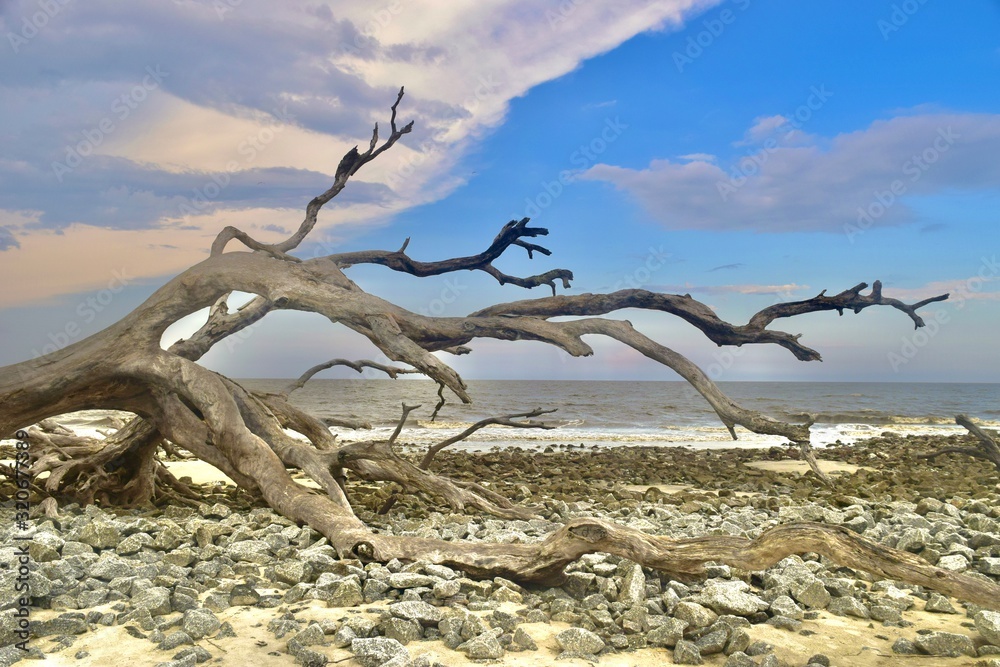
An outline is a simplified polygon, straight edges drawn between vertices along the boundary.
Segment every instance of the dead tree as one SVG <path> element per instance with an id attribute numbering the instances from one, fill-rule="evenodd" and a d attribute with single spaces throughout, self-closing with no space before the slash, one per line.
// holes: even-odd
<path id="1" fill-rule="evenodd" d="M 696 574 L 707 560 L 760 570 L 795 552 L 819 552 L 844 565 L 925 586 L 978 604 L 997 607 L 999 585 L 935 567 L 912 555 L 873 544 L 841 528 L 812 524 L 788 524 L 771 529 L 753 541 L 723 536 L 675 540 L 592 519 L 574 519 L 541 542 L 530 544 L 460 543 L 374 533 L 354 514 L 343 484 L 344 470 L 367 479 L 388 480 L 441 498 L 454 509 L 469 508 L 515 518 L 532 513 L 481 487 L 460 484 L 403 460 L 392 451 L 392 441 L 337 444 L 323 422 L 290 404 L 284 394 L 256 394 L 195 362 L 214 345 L 278 309 L 316 312 L 365 336 L 391 360 L 405 366 L 384 368 L 388 374 L 419 371 L 467 402 L 471 400 L 461 376 L 431 352 L 468 353 L 467 343 L 480 338 L 541 341 L 581 357 L 594 353 L 582 337 L 593 334 L 612 338 L 677 372 L 703 395 L 735 438 L 737 425 L 757 433 L 780 435 L 808 450 L 810 423 L 789 424 L 735 404 L 689 359 L 636 330 L 628 321 L 599 317 L 624 308 L 641 308 L 680 316 L 719 345 L 778 344 L 801 360 L 820 360 L 819 353 L 799 343 L 799 336 L 767 328 L 777 319 L 810 312 L 889 306 L 904 312 L 918 328 L 924 324 L 917 309 L 947 294 L 910 305 L 883 295 L 878 281 L 867 295 L 865 282 L 838 294 L 767 307 L 742 325 L 729 324 L 693 297 L 633 289 L 606 294 L 556 295 L 557 283 L 568 289 L 573 273 L 559 268 L 526 278 L 505 274 L 493 265 L 512 245 L 547 256 L 550 251 L 528 240 L 548 234 L 525 219 L 508 222 L 485 251 L 475 255 L 425 263 L 406 255 L 407 242 L 397 251 L 348 252 L 304 260 L 291 254 L 315 226 L 320 209 L 344 188 L 351 176 L 409 132 L 413 123 L 397 128 L 396 115 L 402 89 L 391 111 L 389 138 L 380 144 L 377 124 L 366 150 L 343 160 L 329 189 L 311 201 L 299 229 L 280 244 L 263 244 L 235 227 L 225 227 L 212 245 L 210 257 L 167 282 L 134 311 L 101 332 L 43 357 L 0 369 L 0 436 L 24 435 L 33 442 L 36 470 L 49 470 L 53 495 L 78 488 L 84 498 L 136 504 L 147 501 L 163 483 L 179 496 L 185 492 L 155 466 L 156 444 L 164 438 L 217 468 L 286 517 L 313 527 L 343 556 L 377 561 L 425 559 L 457 567 L 471 574 L 550 583 L 560 580 L 564 566 L 588 551 L 612 552 L 668 573 Z M 466 270 L 482 271 L 502 283 L 528 288 L 549 285 L 552 297 L 496 305 L 463 317 L 430 317 L 414 313 L 359 288 L 344 272 L 357 264 L 377 264 L 419 277 Z M 115 409 L 133 412 L 138 418 L 103 444 L 79 442 L 32 425 L 65 413 L 84 409 Z M 210 314 L 202 329 L 164 350 L 159 343 L 165 330 L 178 319 L 207 308 Z M 319 485 L 319 493 L 293 481 L 287 468 L 299 469 Z M 234 312 L 226 301 L 234 290 L 257 296 Z M 234 239 L 250 251 L 223 252 Z M 283 426 L 306 436 L 304 441 L 287 436 Z M 566 315 L 583 317 L 570 321 L 551 320 Z"/>
<path id="2" fill-rule="evenodd" d="M 978 441 L 974 446 L 969 447 L 959 446 L 942 448 L 930 453 L 918 455 L 918 458 L 933 459 L 946 454 L 961 454 L 989 461 L 1000 471 L 1000 447 L 995 439 L 965 415 L 957 415 L 955 419 L 957 424 L 966 428 Z"/>

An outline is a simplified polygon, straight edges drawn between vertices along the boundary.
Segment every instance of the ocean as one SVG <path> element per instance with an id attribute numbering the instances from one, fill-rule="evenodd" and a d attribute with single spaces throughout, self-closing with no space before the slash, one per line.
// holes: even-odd
<path id="1" fill-rule="evenodd" d="M 452 449 L 483 450 L 494 446 L 536 448 L 552 445 L 619 446 L 685 446 L 708 448 L 740 446 L 765 447 L 787 443 L 782 437 L 756 435 L 738 426 L 736 444 L 703 398 L 685 382 L 469 380 L 468 384 L 473 403 L 465 406 L 446 390 L 447 403 L 433 422 L 429 420 L 437 399 L 437 385 L 430 380 L 392 379 L 314 379 L 290 396 L 293 403 L 319 417 L 357 417 L 372 424 L 373 430 L 332 429 L 343 441 L 387 437 L 397 423 L 403 402 L 422 406 L 411 414 L 399 441 L 422 446 L 452 436 L 478 420 L 540 408 L 557 410 L 538 419 L 558 427 L 552 430 L 487 427 Z M 816 416 L 812 441 L 818 448 L 839 441 L 848 443 L 888 431 L 904 434 L 946 434 L 966 432 L 953 421 L 961 412 L 989 428 L 1000 428 L 1000 384 L 944 383 L 817 383 L 795 382 L 722 382 L 718 386 L 739 404 L 785 421 L 804 421 L 808 412 Z M 290 380 L 240 380 L 248 389 L 278 391 Z"/>

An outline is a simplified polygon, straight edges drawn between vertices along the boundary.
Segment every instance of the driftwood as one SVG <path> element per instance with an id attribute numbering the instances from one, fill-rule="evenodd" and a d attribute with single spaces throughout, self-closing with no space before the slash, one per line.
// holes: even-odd
<path id="1" fill-rule="evenodd" d="M 918 458 L 931 459 L 947 454 L 961 454 L 989 461 L 1000 470 L 1000 446 L 997 441 L 965 415 L 957 415 L 955 419 L 957 424 L 966 428 L 978 441 L 974 447 L 963 447 L 959 446 L 942 448 L 929 453 L 918 455 Z"/>
<path id="2" fill-rule="evenodd" d="M 457 509 L 468 508 L 508 517 L 531 516 L 530 508 L 518 508 L 493 490 L 450 480 L 427 470 L 436 449 L 430 450 L 420 466 L 411 464 L 393 451 L 394 440 L 339 444 L 324 423 L 289 403 L 288 395 L 322 368 L 337 364 L 359 368 L 373 364 L 338 360 L 311 369 L 281 394 L 254 394 L 195 363 L 214 345 L 279 309 L 315 312 L 366 336 L 387 358 L 404 366 L 380 368 L 389 374 L 419 371 L 465 402 L 472 400 L 461 377 L 432 352 L 468 353 L 467 343 L 477 338 L 541 341 L 582 357 L 594 353 L 582 337 L 595 334 L 615 339 L 677 372 L 703 395 L 735 439 L 737 427 L 787 438 L 809 455 L 809 423 L 789 424 L 735 404 L 689 359 L 636 330 L 628 321 L 599 317 L 624 308 L 644 308 L 682 317 L 719 345 L 778 344 L 801 360 L 819 360 L 819 353 L 799 343 L 799 336 L 766 328 L 779 318 L 826 310 L 859 312 L 873 306 L 888 306 L 905 312 L 917 327 L 924 325 L 916 310 L 947 295 L 909 305 L 883 295 L 878 281 L 866 295 L 864 283 L 831 297 L 825 295 L 763 309 L 742 326 L 728 323 L 692 297 L 639 290 L 551 297 L 496 305 L 464 317 L 430 317 L 411 312 L 359 288 L 343 271 L 364 262 L 421 277 L 463 270 L 481 270 L 503 284 L 569 288 L 572 273 L 561 268 L 525 278 L 504 274 L 493 265 L 512 245 L 545 256 L 550 251 L 527 240 L 548 234 L 525 219 L 508 222 L 485 251 L 473 256 L 433 262 L 416 261 L 400 250 L 341 253 L 303 260 L 291 254 L 315 226 L 320 209 L 344 188 L 351 176 L 410 131 L 412 123 L 397 128 L 396 115 L 403 90 L 392 107 L 389 137 L 380 145 L 377 125 L 365 152 L 352 149 L 341 162 L 331 187 L 308 204 L 302 225 L 284 242 L 264 245 L 233 226 L 221 231 L 208 258 L 167 282 L 134 311 L 105 330 L 51 354 L 0 369 L 0 436 L 24 435 L 31 441 L 34 472 L 51 471 L 45 490 L 55 496 L 82 494 L 83 499 L 135 504 L 150 500 L 164 488 L 181 500 L 188 494 L 157 467 L 157 445 L 165 439 L 217 468 L 286 517 L 320 531 L 341 556 L 383 561 L 422 559 L 452 565 L 478 576 L 501 575 L 522 581 L 557 582 L 565 566 L 584 553 L 607 550 L 669 573 L 696 573 L 706 561 L 719 561 L 749 569 L 761 569 L 794 552 L 819 552 L 844 565 L 920 585 L 994 608 L 1000 598 L 1000 585 L 934 567 L 909 554 L 877 545 L 839 528 L 810 524 L 789 524 L 769 530 L 753 541 L 717 536 L 683 541 L 653 536 L 596 519 L 576 519 L 536 544 L 457 543 L 373 533 L 352 511 L 345 475 L 394 482 L 407 490 L 430 494 Z M 134 421 L 104 441 L 81 442 L 72 435 L 30 425 L 80 409 L 117 409 L 139 415 Z M 196 333 L 164 350 L 159 343 L 165 330 L 178 319 L 209 308 L 208 320 Z M 287 468 L 299 469 L 319 485 L 319 492 L 294 482 Z M 227 299 L 236 290 L 257 295 L 233 312 Z M 251 251 L 225 252 L 234 239 Z M 583 317 L 572 321 L 551 321 L 566 314 Z M 305 439 L 290 437 L 283 428 L 299 432 Z"/>

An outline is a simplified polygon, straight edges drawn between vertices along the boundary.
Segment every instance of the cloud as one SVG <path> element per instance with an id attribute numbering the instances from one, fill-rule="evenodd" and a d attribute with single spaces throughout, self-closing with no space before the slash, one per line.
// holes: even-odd
<path id="1" fill-rule="evenodd" d="M 387 109 L 400 85 L 407 85 L 399 120 L 415 120 L 415 131 L 360 173 L 338 198 L 336 214 L 324 213 L 314 234 L 321 249 L 334 227 L 382 225 L 398 212 L 440 199 L 465 182 L 456 166 L 481 138 L 502 122 L 513 99 L 644 32 L 676 27 L 717 0 L 627 0 L 616 4 L 518 0 L 501 3 L 444 3 L 420 0 L 377 6 L 349 1 L 185 0 L 122 3 L 105 0 L 56 4 L 42 27 L 21 36 L 22 26 L 40 11 L 37 0 L 0 1 L 0 33 L 8 38 L 0 55 L 0 219 L 10 230 L 0 237 L 1 248 L 19 241 L 25 254 L 47 247 L 60 232 L 88 242 L 109 242 L 109 231 L 137 237 L 111 242 L 112 247 L 157 245 L 145 232 L 170 231 L 170 242 L 187 251 L 213 236 L 209 224 L 249 224 L 263 210 L 301 212 L 308 200 L 328 187 L 340 157 L 355 143 L 365 143 L 376 119 L 385 137 Z M 148 270 L 167 271 L 164 261 L 156 261 Z M 79 226 L 92 226 L 102 233 L 84 233 Z"/>
<path id="2" fill-rule="evenodd" d="M 1000 190 L 1000 163 L 994 158 L 1000 151 L 1000 114 L 941 113 L 903 116 L 874 122 L 866 129 L 826 138 L 805 135 L 793 130 L 742 157 L 735 157 L 722 165 L 703 158 L 685 162 L 662 159 L 653 160 L 645 170 L 598 164 L 582 174 L 581 178 L 610 183 L 640 203 L 660 224 L 672 229 L 747 230 L 762 232 L 843 232 L 846 227 L 867 219 L 864 229 L 874 225 L 896 225 L 914 222 L 917 216 L 907 202 L 909 197 L 959 192 Z M 757 140 L 781 124 L 758 120 L 746 136 Z"/>
<path id="3" fill-rule="evenodd" d="M 709 270 L 708 272 L 713 272 L 723 270 L 731 270 L 740 268 L 746 265 L 742 263 L 732 263 L 734 264 L 729 264 L 717 266 Z"/>
<path id="4" fill-rule="evenodd" d="M 0 251 L 5 251 L 14 248 L 18 248 L 21 246 L 9 228 L 0 226 Z"/>
<path id="5" fill-rule="evenodd" d="M 888 296 L 909 302 L 913 302 L 943 294 L 950 294 L 949 300 L 943 304 L 959 304 L 968 300 L 1000 301 L 1000 291 L 997 287 L 1000 282 L 999 267 L 995 255 L 992 259 L 986 258 L 980 271 L 969 277 L 947 280 L 929 282 L 921 286 L 909 288 L 886 286 L 883 291 Z"/>
<path id="6" fill-rule="evenodd" d="M 777 285 L 743 284 L 717 285 L 695 285 L 687 283 L 684 284 L 669 284 L 650 287 L 651 290 L 667 293 L 702 293 L 712 295 L 734 294 L 751 295 L 770 295 L 791 298 L 792 293 L 810 289 L 808 285 L 800 285 L 793 283 Z"/>

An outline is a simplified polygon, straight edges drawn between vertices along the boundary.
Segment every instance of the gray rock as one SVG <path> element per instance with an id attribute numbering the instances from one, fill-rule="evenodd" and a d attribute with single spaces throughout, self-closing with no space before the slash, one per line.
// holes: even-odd
<path id="1" fill-rule="evenodd" d="M 244 540 L 231 544 L 225 551 L 226 556 L 237 562 L 245 562 L 260 565 L 267 565 L 273 563 L 274 559 L 270 552 L 270 549 L 267 543 L 261 540 Z"/>
<path id="2" fill-rule="evenodd" d="M 729 632 L 724 626 L 719 628 L 708 633 L 698 638 L 695 642 L 701 656 L 722 653 L 729 639 Z"/>
<path id="3" fill-rule="evenodd" d="M 104 549 L 117 546 L 122 539 L 120 530 L 115 526 L 109 523 L 102 521 L 93 521 L 84 525 L 76 536 L 76 541 L 78 541 L 98 549 Z"/>
<path id="4" fill-rule="evenodd" d="M 193 646 L 182 650 L 173 656 L 173 660 L 183 660 L 189 656 L 193 656 L 197 664 L 203 663 L 212 658 L 211 652 L 199 646 Z"/>
<path id="5" fill-rule="evenodd" d="M 513 633 L 513 645 L 517 650 L 532 651 L 538 650 L 537 644 L 524 629 L 517 627 Z"/>
<path id="6" fill-rule="evenodd" d="M 640 565 L 630 562 L 625 567 L 621 588 L 619 592 L 618 601 L 630 608 L 638 603 L 644 603 L 646 598 L 645 585 L 645 576 Z"/>
<path id="7" fill-rule="evenodd" d="M 923 653 L 934 656 L 942 656 L 957 657 L 961 655 L 976 657 L 976 649 L 971 639 L 964 635 L 945 632 L 932 632 L 927 634 L 917 635 L 914 640 L 915 646 Z"/>
<path id="8" fill-rule="evenodd" d="M 996 646 L 1000 646 L 1000 613 L 987 610 L 982 610 L 975 614 L 973 618 L 978 632 L 988 643 Z"/>
<path id="9" fill-rule="evenodd" d="M 485 632 L 458 646 L 458 650 L 463 651 L 471 659 L 477 660 L 490 659 L 498 659 L 503 656 L 504 650 L 497 638 L 492 632 Z"/>
<path id="10" fill-rule="evenodd" d="M 378 627 L 381 635 L 388 638 L 394 639 L 405 645 L 412 641 L 416 641 L 422 638 L 423 634 L 421 626 L 417 621 L 396 617 L 388 617 L 379 622 Z"/>
<path id="11" fill-rule="evenodd" d="M 158 643 L 158 648 L 162 650 L 171 650 L 186 644 L 193 644 L 193 639 L 186 633 L 182 631 L 176 631 L 166 636 Z"/>
<path id="12" fill-rule="evenodd" d="M 831 603 L 831 596 L 821 581 L 817 579 L 793 582 L 790 588 L 790 594 L 794 599 L 812 609 L 824 609 Z"/>
<path id="13" fill-rule="evenodd" d="M 435 625 L 443 619 L 443 613 L 440 608 L 431 605 L 425 602 L 419 601 L 404 601 L 388 605 L 388 610 L 393 616 L 404 619 L 418 622 L 426 626 Z"/>
<path id="14" fill-rule="evenodd" d="M 359 582 L 353 577 L 349 577 L 335 582 L 330 589 L 326 604 L 330 607 L 353 607 L 364 603 L 364 594 Z"/>
<path id="15" fill-rule="evenodd" d="M 893 653 L 901 655 L 916 655 L 920 653 L 919 650 L 913 642 L 900 636 L 893 644 L 891 649 Z"/>
<path id="16" fill-rule="evenodd" d="M 803 610 L 788 596 L 780 596 L 771 601 L 770 610 L 773 615 L 786 617 L 798 620 L 803 619 Z"/>
<path id="17" fill-rule="evenodd" d="M 351 643 L 351 650 L 359 662 L 365 667 L 378 667 L 391 660 L 402 657 L 408 661 L 410 652 L 397 640 L 379 637 L 375 638 L 356 638 Z"/>
<path id="18" fill-rule="evenodd" d="M 647 633 L 647 641 L 652 646 L 673 648 L 679 640 L 683 638 L 684 631 L 689 625 L 687 621 L 675 618 L 668 618 L 666 622 L 658 627 L 651 630 Z"/>
<path id="19" fill-rule="evenodd" d="M 723 667 L 757 667 L 757 663 L 749 656 L 741 651 L 737 651 L 729 655 Z"/>
<path id="20" fill-rule="evenodd" d="M 250 586 L 245 584 L 238 584 L 231 589 L 229 599 L 229 605 L 234 606 L 253 606 L 259 603 L 261 598 L 260 594 Z"/>
<path id="21" fill-rule="evenodd" d="M 693 642 L 681 639 L 674 648 L 673 658 L 674 664 L 689 665 L 699 665 L 703 663 L 701 655 L 697 645 Z"/>
<path id="22" fill-rule="evenodd" d="M 935 593 L 931 593 L 924 607 L 925 611 L 931 612 L 951 614 L 956 614 L 958 613 L 948 599 L 942 595 Z"/>
<path id="23" fill-rule="evenodd" d="M 445 599 L 460 594 L 461 586 L 458 581 L 452 579 L 439 581 L 434 584 L 432 591 L 433 596 L 438 599 Z"/>
<path id="24" fill-rule="evenodd" d="M 581 654 L 596 654 L 602 650 L 605 646 L 604 641 L 595 633 L 582 628 L 570 628 L 556 635 L 556 639 L 563 651 L 568 653 Z"/>
<path id="25" fill-rule="evenodd" d="M 741 653 L 747 650 L 751 643 L 751 637 L 746 629 L 739 627 L 732 630 L 729 640 L 724 650 L 727 655 L 731 655 L 737 653 Z"/>
<path id="26" fill-rule="evenodd" d="M 106 553 L 89 567 L 89 575 L 97 579 L 108 581 L 120 577 L 125 577 L 134 573 L 134 563 L 125 560 L 117 556 Z"/>
<path id="27" fill-rule="evenodd" d="M 410 572 L 397 572 L 389 575 L 388 582 L 392 588 L 401 589 L 406 589 L 420 587 L 432 587 L 438 580 L 431 576 Z"/>
<path id="28" fill-rule="evenodd" d="M 200 608 L 196 608 L 184 612 L 181 625 L 182 629 L 194 639 L 200 639 L 214 633 L 220 628 L 221 624 L 219 620 L 211 610 Z"/>
<path id="29" fill-rule="evenodd" d="M 836 615 L 845 616 L 849 616 L 868 620 L 871 616 L 866 606 L 853 597 L 841 597 L 832 599 L 828 607 L 828 611 Z"/>
<path id="30" fill-rule="evenodd" d="M 172 612 L 169 589 L 162 587 L 153 587 L 145 590 L 132 599 L 133 607 L 146 609 L 151 616 L 160 616 Z"/>
<path id="31" fill-rule="evenodd" d="M 717 620 L 718 616 L 715 612 L 699 604 L 687 601 L 682 601 L 677 604 L 674 610 L 674 616 L 679 619 L 685 621 L 693 628 L 699 628 L 711 626 Z"/>
<path id="32" fill-rule="evenodd" d="M 736 579 L 736 581 L 710 582 L 700 594 L 693 597 L 691 601 L 710 608 L 718 614 L 731 614 L 741 616 L 747 616 L 759 611 L 767 610 L 768 605 L 764 600 L 747 592 L 751 588 L 744 582 Z"/>
<path id="33" fill-rule="evenodd" d="M 279 581 L 293 585 L 308 581 L 311 574 L 312 569 L 307 563 L 297 560 L 286 560 L 279 563 L 275 568 L 275 575 Z"/>

